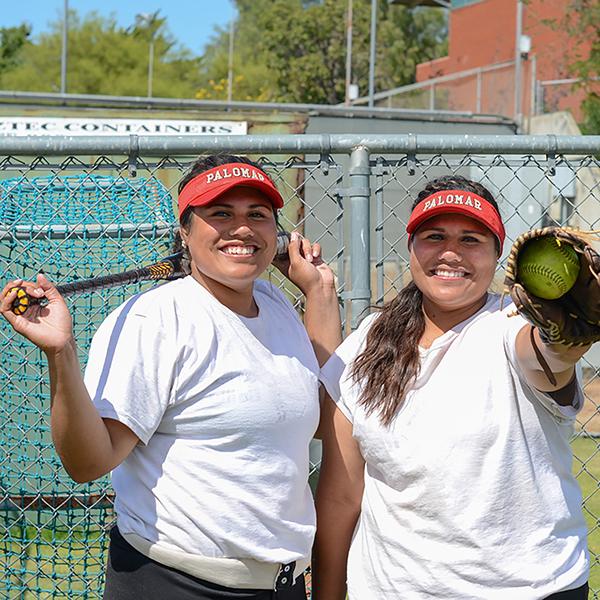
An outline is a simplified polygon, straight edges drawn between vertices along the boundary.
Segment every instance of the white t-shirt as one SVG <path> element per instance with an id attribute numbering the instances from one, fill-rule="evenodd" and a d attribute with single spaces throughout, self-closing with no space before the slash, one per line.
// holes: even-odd
<path id="1" fill-rule="evenodd" d="M 421 349 L 421 372 L 390 427 L 381 426 L 376 413 L 368 417 L 358 404 L 359 388 L 349 377 L 349 366 L 363 348 L 369 328 L 377 315 L 371 315 L 349 336 L 323 368 L 320 377 L 333 399 L 353 426 L 353 433 L 365 461 L 365 486 L 360 516 L 352 541 L 348 562 L 348 588 L 350 600 L 406 600 L 432 598 L 450 600 L 531 600 L 544 598 L 554 592 L 583 585 L 588 577 L 589 563 L 580 489 L 571 473 L 572 456 L 569 441 L 575 414 L 582 404 L 581 389 L 572 407 L 560 407 L 548 396 L 527 386 L 517 364 L 514 339 L 525 323 L 521 316 L 508 317 L 514 306 L 500 310 L 498 297 L 492 296 L 478 313 L 435 340 L 430 349 Z"/>
<path id="2" fill-rule="evenodd" d="M 309 555 L 315 528 L 314 508 L 309 483 L 309 444 L 318 423 L 318 363 L 303 325 L 284 295 L 267 281 L 257 281 L 253 292 L 260 314 L 254 319 L 245 319 L 225 307 L 190 276 L 136 295 L 111 314 L 101 326 L 92 341 L 85 380 L 100 415 L 125 423 L 142 441 L 112 474 L 118 527 L 123 534 L 132 533 L 165 548 L 208 557 L 250 559 L 273 563 L 287 563 Z"/>

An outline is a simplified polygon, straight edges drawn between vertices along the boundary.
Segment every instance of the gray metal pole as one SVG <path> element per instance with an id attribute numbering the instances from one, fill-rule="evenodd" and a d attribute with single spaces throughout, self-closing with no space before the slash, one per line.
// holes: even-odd
<path id="1" fill-rule="evenodd" d="M 235 101 L 229 103 L 225 100 L 201 100 L 181 98 L 147 98 L 147 96 L 121 96 L 90 94 L 70 94 L 29 92 L 0 90 L 0 100 L 5 99 L 29 103 L 42 101 L 59 102 L 63 105 L 78 105 L 82 103 L 91 103 L 105 107 L 140 108 L 155 108 L 159 109 L 170 108 L 189 110 L 229 111 L 235 109 L 246 111 L 254 111 L 259 110 L 289 112 L 302 112 L 311 111 L 316 114 L 348 117 L 363 116 L 369 118 L 375 116 L 395 117 L 431 121 L 431 115 L 425 110 L 361 106 L 328 105 L 318 104 L 271 102 Z M 472 120 L 474 113 L 467 111 L 458 111 L 436 110 L 436 120 L 450 119 L 454 123 L 457 118 Z M 501 123 L 512 127 L 515 121 L 511 118 L 495 115 L 476 115 L 479 122 L 484 121 L 497 124 Z M 382 94 L 375 94 L 376 98 Z"/>
<path id="2" fill-rule="evenodd" d="M 148 72 L 148 91 L 147 95 L 150 99 L 152 97 L 153 87 L 153 82 L 154 48 L 154 33 L 150 40 L 149 49 Z"/>
<path id="3" fill-rule="evenodd" d="M 61 63 L 61 84 L 60 88 L 61 94 L 66 94 L 67 76 L 67 55 L 68 33 L 68 0 L 64 0 L 63 26 L 62 31 L 62 40 Z"/>
<path id="4" fill-rule="evenodd" d="M 352 0 L 348 0 L 346 30 L 346 65 L 345 88 L 345 104 L 350 106 L 350 89 L 352 73 L 352 22 L 353 18 L 352 13 Z"/>
<path id="5" fill-rule="evenodd" d="M 522 32 L 522 21 L 523 5 L 521 0 L 516 0 L 516 21 L 515 44 L 515 80 L 514 109 L 515 121 L 520 128 L 522 124 L 522 62 L 520 47 Z"/>
<path id="6" fill-rule="evenodd" d="M 536 103 L 535 114 L 537 115 L 543 113 L 545 100 L 544 101 L 545 88 L 540 81 L 536 81 L 536 95 L 535 93 Z"/>
<path id="7" fill-rule="evenodd" d="M 536 115 L 536 111 L 537 103 L 536 99 L 537 89 L 537 57 L 535 53 L 531 57 L 531 65 L 530 88 L 530 108 L 528 134 L 531 129 L 531 118 Z"/>
<path id="8" fill-rule="evenodd" d="M 346 154 L 350 148 L 362 148 L 364 152 L 461 155 L 466 153 L 493 154 L 600 154 L 600 135 L 571 136 L 551 135 L 467 135 L 404 134 L 400 135 L 380 134 L 286 134 L 282 135 L 200 135 L 196 136 L 158 135 L 145 136 L 130 135 L 114 136 L 94 135 L 84 136 L 6 135 L 0 136 L 0 156 L 69 156 L 79 154 L 90 155 L 159 156 L 180 154 L 193 155 L 205 152 L 235 152 L 242 148 L 249 154 L 278 153 Z"/>
<path id="9" fill-rule="evenodd" d="M 233 18 L 230 22 L 229 39 L 228 64 L 228 82 L 227 101 L 230 102 L 232 101 L 233 73 L 233 63 L 234 41 L 234 22 Z"/>
<path id="10" fill-rule="evenodd" d="M 480 67 L 477 71 L 476 86 L 476 113 L 481 113 L 482 109 L 482 71 Z"/>
<path id="11" fill-rule="evenodd" d="M 374 91 L 376 51 L 376 40 L 377 18 L 377 8 L 378 0 L 371 0 L 371 21 L 370 44 L 369 78 L 369 97 L 368 106 L 371 107 L 374 105 Z"/>
<path id="12" fill-rule="evenodd" d="M 350 247 L 351 291 L 345 297 L 351 300 L 351 330 L 357 329 L 362 317 L 366 316 L 371 300 L 370 259 L 370 179 L 369 150 L 363 146 L 358 146 L 351 152 L 349 172 L 349 186 L 347 193 L 350 202 L 351 234 Z"/>
<path id="13" fill-rule="evenodd" d="M 385 295 L 385 272 L 384 249 L 384 227 L 385 217 L 383 184 L 384 180 L 383 173 L 383 160 L 380 156 L 375 171 L 375 198 L 376 212 L 375 241 L 376 263 L 375 267 L 377 276 L 376 281 L 376 292 L 375 301 L 379 306 L 383 303 Z"/>

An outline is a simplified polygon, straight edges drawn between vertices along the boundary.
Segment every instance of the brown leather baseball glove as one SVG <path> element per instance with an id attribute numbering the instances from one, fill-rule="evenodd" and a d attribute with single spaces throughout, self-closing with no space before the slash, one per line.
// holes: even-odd
<path id="1" fill-rule="evenodd" d="M 509 294 L 519 312 L 529 323 L 538 328 L 541 339 L 547 343 L 558 343 L 570 346 L 585 346 L 600 340 L 600 255 L 590 245 L 592 234 L 568 228 L 554 227 L 546 227 L 532 230 L 521 235 L 515 240 L 508 258 L 504 283 L 504 293 Z M 519 255 L 526 243 L 531 240 L 542 236 L 552 236 L 562 244 L 570 244 L 578 254 L 580 263 L 580 271 L 575 283 L 567 293 L 555 300 L 546 300 L 533 295 L 524 288 L 519 279 L 518 265 Z"/>

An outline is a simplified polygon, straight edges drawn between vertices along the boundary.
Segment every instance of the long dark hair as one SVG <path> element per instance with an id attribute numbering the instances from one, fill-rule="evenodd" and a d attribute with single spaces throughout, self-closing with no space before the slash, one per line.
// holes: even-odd
<path id="1" fill-rule="evenodd" d="M 262 167 L 256 162 L 244 156 L 223 153 L 201 156 L 193 163 L 178 184 L 178 194 L 180 194 L 186 184 L 200 174 L 213 168 L 233 163 L 241 163 L 249 165 L 262 170 Z M 189 252 L 184 244 L 179 230 L 175 233 L 171 253 L 183 253 L 182 266 L 182 270 L 188 274 L 191 272 Z M 180 216 L 180 227 L 187 227 L 191 220 L 192 212 L 192 208 L 188 206 Z M 275 217 L 278 228 L 279 225 L 275 211 Z"/>
<path id="2" fill-rule="evenodd" d="M 382 424 L 386 426 L 390 424 L 404 401 L 407 392 L 419 374 L 420 367 L 419 342 L 425 330 L 425 321 L 422 306 L 423 295 L 412 280 L 399 292 L 397 296 L 383 307 L 368 332 L 364 349 L 356 358 L 351 368 L 351 378 L 361 386 L 359 405 L 365 408 L 367 414 L 377 413 Z M 498 206 L 493 196 L 483 185 L 460 176 L 443 176 L 429 182 L 413 202 L 412 209 L 422 200 L 428 196 L 437 192 L 454 189 L 475 193 L 486 199 L 499 212 Z"/>

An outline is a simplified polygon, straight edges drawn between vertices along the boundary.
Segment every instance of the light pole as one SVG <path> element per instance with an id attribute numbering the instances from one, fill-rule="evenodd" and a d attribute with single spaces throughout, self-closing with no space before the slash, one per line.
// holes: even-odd
<path id="1" fill-rule="evenodd" d="M 369 76 L 369 97 L 368 106 L 373 108 L 374 102 L 374 90 L 375 68 L 376 46 L 377 9 L 377 0 L 371 0 L 371 21 L 370 44 Z"/>
<path id="2" fill-rule="evenodd" d="M 67 59 L 68 24 L 68 0 L 64 0 L 63 24 L 62 33 L 61 69 L 61 81 L 60 90 L 61 94 L 66 94 L 66 81 Z"/>
<path id="3" fill-rule="evenodd" d="M 345 90 L 345 104 L 350 106 L 351 100 L 351 89 L 350 91 L 352 72 L 352 22 L 353 18 L 352 11 L 353 7 L 352 0 L 348 0 L 347 11 L 346 34 L 347 32 L 346 49 L 346 67 Z"/>
<path id="4" fill-rule="evenodd" d="M 522 124 L 522 64 L 521 47 L 522 27 L 523 5 L 521 0 L 516 0 L 516 21 L 515 44 L 515 73 L 514 108 L 515 122 L 517 122 L 517 126 L 520 128 Z"/>
<path id="5" fill-rule="evenodd" d="M 154 51 L 154 32 L 151 35 L 149 46 L 148 72 L 148 90 L 147 95 L 150 99 L 152 97 L 153 75 Z"/>
<path id="6" fill-rule="evenodd" d="M 233 74 L 233 63 L 234 41 L 234 21 L 232 18 L 230 22 L 229 39 L 228 66 L 228 88 L 227 97 L 228 103 L 232 101 Z"/>
<path id="7" fill-rule="evenodd" d="M 149 42 L 148 66 L 147 85 L 147 96 L 152 98 L 153 86 L 154 54 L 155 36 L 157 30 L 156 24 L 158 13 L 158 11 L 152 14 L 148 13 L 140 13 L 136 15 L 137 26 L 141 29 L 146 27 L 150 35 Z"/>

